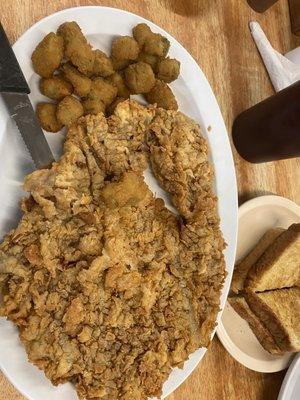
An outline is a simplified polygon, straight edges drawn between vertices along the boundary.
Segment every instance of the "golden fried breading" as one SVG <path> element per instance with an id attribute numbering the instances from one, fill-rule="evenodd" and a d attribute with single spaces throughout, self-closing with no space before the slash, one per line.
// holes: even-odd
<path id="1" fill-rule="evenodd" d="M 59 122 L 56 116 L 57 107 L 56 104 L 50 103 L 39 103 L 36 110 L 38 119 L 43 129 L 49 132 L 57 132 L 61 130 L 63 126 L 64 125 L 60 122 Z"/>
<path id="2" fill-rule="evenodd" d="M 111 59 L 103 52 L 102 51 L 97 49 L 98 50 L 94 50 L 94 56 L 95 54 L 93 70 L 93 75 L 104 77 L 108 77 L 114 73 L 114 71 Z"/>
<path id="3" fill-rule="evenodd" d="M 116 86 L 112 84 L 100 77 L 96 77 L 98 78 L 93 79 L 91 89 L 89 94 L 89 98 L 97 100 L 101 100 L 106 106 L 112 103 L 112 102 L 115 98 L 117 95 L 118 90 Z"/>
<path id="4" fill-rule="evenodd" d="M 42 94 L 54 100 L 60 100 L 66 96 L 71 95 L 73 91 L 73 87 L 72 84 L 59 75 L 48 78 L 45 78 L 41 79 L 40 84 L 40 90 Z"/>
<path id="5" fill-rule="evenodd" d="M 167 59 L 160 60 L 157 64 L 156 69 L 157 79 L 161 80 L 165 82 L 169 83 L 173 81 L 178 78 L 180 71 L 180 63 L 178 60 L 174 59 L 166 58 Z"/>
<path id="6" fill-rule="evenodd" d="M 85 38 L 79 26 L 75 21 L 70 21 L 72 22 L 66 22 L 60 25 L 58 29 L 57 30 L 57 34 L 61 36 L 62 36 L 65 41 L 70 41 L 74 38 L 78 38 L 80 40 L 85 41 Z"/>
<path id="7" fill-rule="evenodd" d="M 73 22 L 66 22 L 59 26 L 57 34 L 63 38 L 64 44 L 65 55 L 69 58 L 73 65 L 78 68 L 79 71 L 84 74 L 90 76 L 93 72 L 94 61 L 95 55 L 91 47 L 88 43 L 80 28 L 76 22 L 72 21 Z"/>
<path id="8" fill-rule="evenodd" d="M 125 71 L 125 80 L 126 84 L 129 88 L 133 94 L 147 93 L 152 89 L 155 83 L 155 77 L 152 69 L 149 64 L 142 62 L 138 62 L 128 66 Z"/>
<path id="9" fill-rule="evenodd" d="M 140 52 L 138 57 L 138 61 L 144 62 L 150 65 L 153 71 L 157 70 L 156 69 L 157 64 L 159 60 L 159 57 L 142 52 Z"/>
<path id="10" fill-rule="evenodd" d="M 82 103 L 84 110 L 84 114 L 93 114 L 95 115 L 101 112 L 104 113 L 105 111 L 105 105 L 102 101 L 98 99 L 93 99 L 89 98 L 85 100 Z"/>
<path id="11" fill-rule="evenodd" d="M 93 74 L 94 58 L 95 56 L 92 50 L 92 47 L 87 43 L 82 43 L 79 39 L 75 39 L 66 45 L 65 49 L 65 53 L 75 67 L 77 67 L 79 71 L 85 75 L 90 76 Z"/>
<path id="12" fill-rule="evenodd" d="M 42 41 L 38 44 L 33 53 L 31 58 L 34 71 L 42 77 L 48 78 L 52 76 L 54 72 L 59 66 L 63 57 L 63 41 L 61 37 L 52 32 L 44 37 Z"/>
<path id="13" fill-rule="evenodd" d="M 141 24 L 137 24 L 132 30 L 133 36 L 134 38 L 138 43 L 141 49 L 144 45 L 146 40 L 150 35 L 151 37 L 152 32 L 149 26 L 148 25 L 144 23 L 139 23 Z"/>
<path id="14" fill-rule="evenodd" d="M 180 112 L 166 111 L 162 109 L 158 109 L 150 128 L 150 133 L 148 136 L 148 141 L 151 165 L 155 175 L 165 190 L 171 194 L 172 200 L 175 206 L 186 219 L 197 218 L 198 213 L 201 213 L 201 208 L 206 201 L 212 201 L 211 188 L 211 183 L 213 179 L 213 172 L 208 160 L 208 148 L 205 140 L 200 134 L 199 127 L 190 119 Z M 167 126 L 167 121 L 171 119 L 174 122 L 168 128 L 161 129 L 162 126 Z M 212 208 L 212 216 L 215 212 Z"/>
<path id="15" fill-rule="evenodd" d="M 97 161 L 103 171 L 109 175 L 113 179 L 118 179 L 125 171 L 133 171 L 141 173 L 147 167 L 147 149 L 145 141 L 145 136 L 154 114 L 154 109 L 141 106 L 132 101 L 126 100 L 117 106 L 113 115 L 106 120 L 103 115 L 89 116 L 84 119 L 84 129 L 79 122 L 69 130 L 69 137 L 79 138 L 83 137 L 87 139 L 92 149 L 94 155 L 97 155 Z"/>
<path id="16" fill-rule="evenodd" d="M 62 157 L 51 169 L 37 170 L 26 178 L 24 187 L 30 194 L 30 198 L 23 201 L 24 215 L 18 227 L 5 237 L 0 247 L 0 282 L 3 286 L 4 299 L 0 312 L 16 324 L 30 361 L 40 368 L 54 384 L 72 381 L 81 400 L 145 400 L 149 397 L 161 395 L 162 386 L 174 366 L 181 367 L 190 354 L 209 341 L 219 307 L 220 292 L 224 277 L 223 240 L 219 229 L 215 198 L 212 193 L 211 176 L 201 177 L 204 195 L 198 190 L 202 200 L 194 219 L 184 222 L 167 209 L 161 199 L 155 199 L 143 179 L 142 172 L 146 166 L 147 148 L 144 144 L 148 135 L 151 151 L 159 153 L 167 151 L 171 133 L 188 137 L 180 142 L 190 151 L 188 143 L 196 141 L 199 134 L 197 125 L 179 113 L 144 107 L 128 100 L 116 106 L 115 115 L 106 119 L 102 114 L 80 118 L 68 131 Z M 198 155 L 203 164 L 207 163 L 206 147 L 202 146 Z M 193 168 L 194 157 L 183 165 L 188 170 Z M 172 147 L 178 158 L 181 149 Z M 171 173 L 166 167 L 167 181 Z M 191 183 L 186 190 L 194 190 Z"/>
<path id="17" fill-rule="evenodd" d="M 152 33 L 151 35 L 147 37 L 144 44 L 143 51 L 148 54 L 153 55 L 160 57 L 166 57 L 170 47 L 170 43 L 168 39 L 160 34 L 156 33 Z"/>
<path id="18" fill-rule="evenodd" d="M 127 172 L 129 173 L 124 174 L 122 180 L 118 182 L 112 182 L 104 187 L 102 193 L 102 197 L 105 203 L 109 209 L 112 209 L 130 206 L 134 207 L 148 204 L 151 200 L 151 193 L 148 188 L 146 184 L 144 183 L 141 175 L 138 175 L 132 172 Z"/>
<path id="19" fill-rule="evenodd" d="M 198 332 L 199 336 L 199 345 L 204 347 L 208 346 L 211 340 L 211 334 L 216 325 L 216 319 L 219 309 L 219 298 L 216 293 L 221 293 L 222 286 L 226 275 L 223 252 L 225 245 L 222 235 L 219 228 L 219 218 L 217 212 L 217 202 L 211 191 L 206 189 L 206 197 L 202 196 L 202 200 L 195 220 L 189 221 L 181 226 L 179 259 L 181 265 L 185 265 L 185 269 L 182 270 L 182 275 L 191 292 L 191 296 L 193 299 L 193 307 L 199 326 Z M 175 266 L 174 274 L 178 271 L 177 266 Z"/>
<path id="20" fill-rule="evenodd" d="M 112 64 L 115 71 L 120 71 L 124 69 L 129 65 L 130 65 L 131 61 L 129 60 L 122 60 L 116 59 L 113 57 L 111 57 Z"/>
<path id="21" fill-rule="evenodd" d="M 170 87 L 163 81 L 156 79 L 155 84 L 149 92 L 145 94 L 145 97 L 149 104 L 155 104 L 159 107 L 163 108 L 167 110 L 176 110 L 178 109 L 178 105 L 175 97 Z"/>
<path id="22" fill-rule="evenodd" d="M 133 61 L 137 59 L 139 52 L 139 48 L 138 44 L 135 39 L 129 36 L 119 36 L 113 40 L 112 45 L 111 54 L 114 59 L 119 60 L 128 60 Z"/>
<path id="23" fill-rule="evenodd" d="M 80 97 L 86 97 L 89 93 L 91 89 L 92 81 L 87 77 L 83 74 L 81 73 L 74 67 L 69 63 L 67 63 L 62 66 L 62 70 L 65 77 L 69 82 L 73 85 L 75 94 L 79 96 Z"/>
<path id="24" fill-rule="evenodd" d="M 74 97 L 72 96 L 67 96 L 62 100 L 61 100 L 57 107 L 57 113 L 56 111 L 57 120 L 64 125 L 68 126 L 75 122 L 80 117 L 84 114 L 84 110 L 82 105 L 80 101 Z"/>
<path id="25" fill-rule="evenodd" d="M 118 96 L 126 99 L 127 98 L 130 96 L 130 92 L 126 85 L 122 75 L 120 73 L 116 72 L 107 78 L 107 79 L 109 82 L 116 86 L 118 90 L 117 94 Z"/>

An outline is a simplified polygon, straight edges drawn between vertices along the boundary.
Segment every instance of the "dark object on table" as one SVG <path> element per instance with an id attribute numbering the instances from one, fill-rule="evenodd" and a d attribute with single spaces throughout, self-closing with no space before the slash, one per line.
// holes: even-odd
<path id="1" fill-rule="evenodd" d="M 278 1 L 279 0 L 247 0 L 248 4 L 257 12 L 263 13 L 265 11 Z"/>
<path id="2" fill-rule="evenodd" d="M 20 68 L 9 42 L 1 23 L 0 24 L 0 57 L 1 61 L 0 68 L 0 92 L 11 92 L 30 93 L 30 90 L 28 86 L 24 76 Z"/>
<path id="3" fill-rule="evenodd" d="M 296 35 L 300 36 L 300 0 L 289 0 L 290 15 L 292 32 Z"/>
<path id="4" fill-rule="evenodd" d="M 297 82 L 240 114 L 235 120 L 233 124 L 232 135 L 234 144 L 239 154 L 248 161 L 255 163 L 264 162 L 296 157 L 300 156 L 300 81 Z"/>

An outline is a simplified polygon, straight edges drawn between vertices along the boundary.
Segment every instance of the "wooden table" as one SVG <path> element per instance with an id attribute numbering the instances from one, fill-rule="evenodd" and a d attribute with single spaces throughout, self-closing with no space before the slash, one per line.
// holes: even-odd
<path id="1" fill-rule="evenodd" d="M 0 17 L 12 43 L 35 22 L 56 11 L 70 7 L 84 5 L 105 5 L 125 9 L 147 18 L 162 27 L 175 37 L 194 57 L 205 73 L 215 93 L 222 111 L 229 133 L 235 116 L 243 110 L 269 96 L 274 92 L 248 30 L 248 22 L 254 19 L 259 21 L 274 47 L 284 53 L 300 44 L 300 38 L 293 37 L 291 33 L 287 0 L 281 0 L 263 15 L 256 14 L 248 7 L 245 0 L 111 0 L 107 1 L 71 0 L 52 1 L 44 0 L 12 0 L 0 2 Z M 167 400 L 276 400 L 285 372 L 266 374 L 256 373 L 238 364 L 224 349 L 216 336 L 204 359 L 188 380 L 173 394 Z M 233 149 L 238 183 L 240 204 L 251 198 L 266 194 L 277 194 L 299 202 L 300 194 L 297 190 L 296 181 L 297 175 L 299 183 L 300 160 L 295 159 L 265 164 L 250 164 L 242 160 Z M 24 399 L 0 373 L 0 400 L 19 400 Z"/>

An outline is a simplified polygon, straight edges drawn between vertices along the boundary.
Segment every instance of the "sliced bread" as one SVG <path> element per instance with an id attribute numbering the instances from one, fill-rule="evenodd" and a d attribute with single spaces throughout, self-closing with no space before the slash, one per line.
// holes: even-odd
<path id="1" fill-rule="evenodd" d="M 271 229 L 265 233 L 254 248 L 250 252 L 246 257 L 235 266 L 231 286 L 231 290 L 236 294 L 243 290 L 246 277 L 250 269 L 259 258 L 265 251 L 273 242 L 284 230 L 283 228 L 275 228 Z"/>
<path id="2" fill-rule="evenodd" d="M 262 292 L 270 290 L 296 286 L 300 287 L 300 223 L 292 225 L 275 239 L 271 245 L 269 245 L 262 255 L 258 259 L 249 271 L 245 283 L 245 288 L 256 292 Z"/>
<path id="3" fill-rule="evenodd" d="M 300 288 L 296 287 L 292 288 L 268 291 L 263 293 L 247 292 L 245 296 L 247 302 L 251 310 L 258 318 L 268 330 L 274 339 L 277 345 L 282 352 L 295 352 L 300 351 Z"/>
<path id="4" fill-rule="evenodd" d="M 270 353 L 277 355 L 282 354 L 282 352 L 276 343 L 273 337 L 268 330 L 258 318 L 251 310 L 246 301 L 244 297 L 240 296 L 236 296 L 234 297 L 229 297 L 228 299 L 230 304 L 234 309 L 243 319 L 247 321 L 251 329 L 264 349 Z"/>

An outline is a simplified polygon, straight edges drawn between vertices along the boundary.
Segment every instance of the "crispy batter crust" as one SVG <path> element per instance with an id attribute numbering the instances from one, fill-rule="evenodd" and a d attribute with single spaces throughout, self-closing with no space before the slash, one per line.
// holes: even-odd
<path id="1" fill-rule="evenodd" d="M 198 219 L 197 214 L 201 214 L 201 210 L 205 207 L 207 214 L 211 208 L 211 217 L 215 218 L 216 212 L 215 206 L 216 200 L 212 193 L 212 186 L 213 172 L 208 160 L 208 148 L 205 139 L 201 136 L 199 126 L 195 122 L 179 112 L 168 110 L 158 109 L 155 117 L 150 127 L 148 138 L 151 165 L 155 175 L 165 190 L 171 195 L 173 202 L 181 214 L 187 219 L 194 218 Z"/>
<path id="2" fill-rule="evenodd" d="M 143 107 L 134 102 L 127 101 L 118 105 L 114 115 L 107 119 L 102 114 L 83 117 L 69 129 L 61 159 L 49 170 L 36 171 L 25 179 L 25 188 L 31 196 L 23 201 L 24 215 L 18 227 L 7 235 L 0 247 L 0 283 L 4 288 L 4 302 L 0 312 L 18 326 L 29 360 L 45 372 L 46 376 L 55 384 L 71 381 L 75 384 L 79 398 L 87 400 L 98 399 L 146 400 L 150 396 L 159 396 L 164 382 L 175 365 L 181 367 L 190 354 L 198 348 L 209 343 L 219 306 L 220 291 L 224 278 L 223 240 L 220 232 L 215 199 L 212 193 L 212 176 L 204 140 L 198 138 L 199 132 L 195 123 L 178 113 Z M 147 134 L 155 175 L 171 193 L 175 204 L 185 218 L 184 222 L 168 210 L 161 199 L 155 199 L 143 180 L 142 173 L 147 164 L 148 150 L 146 139 Z M 175 169 L 165 169 L 165 160 L 161 153 L 171 139 Z M 170 182 L 178 179 L 186 183 L 179 197 L 170 188 Z M 186 145 L 180 151 L 188 151 L 192 158 L 177 160 L 175 148 L 181 144 Z M 160 144 L 154 141 L 154 132 L 165 132 L 165 140 Z M 187 170 L 192 171 L 196 184 L 195 189 L 189 174 Z M 184 163 L 183 175 L 178 174 L 180 162 Z M 171 138 L 177 137 L 181 130 L 181 143 Z M 195 168 L 194 156 L 201 160 Z M 159 158 L 152 158 L 157 151 Z"/>

